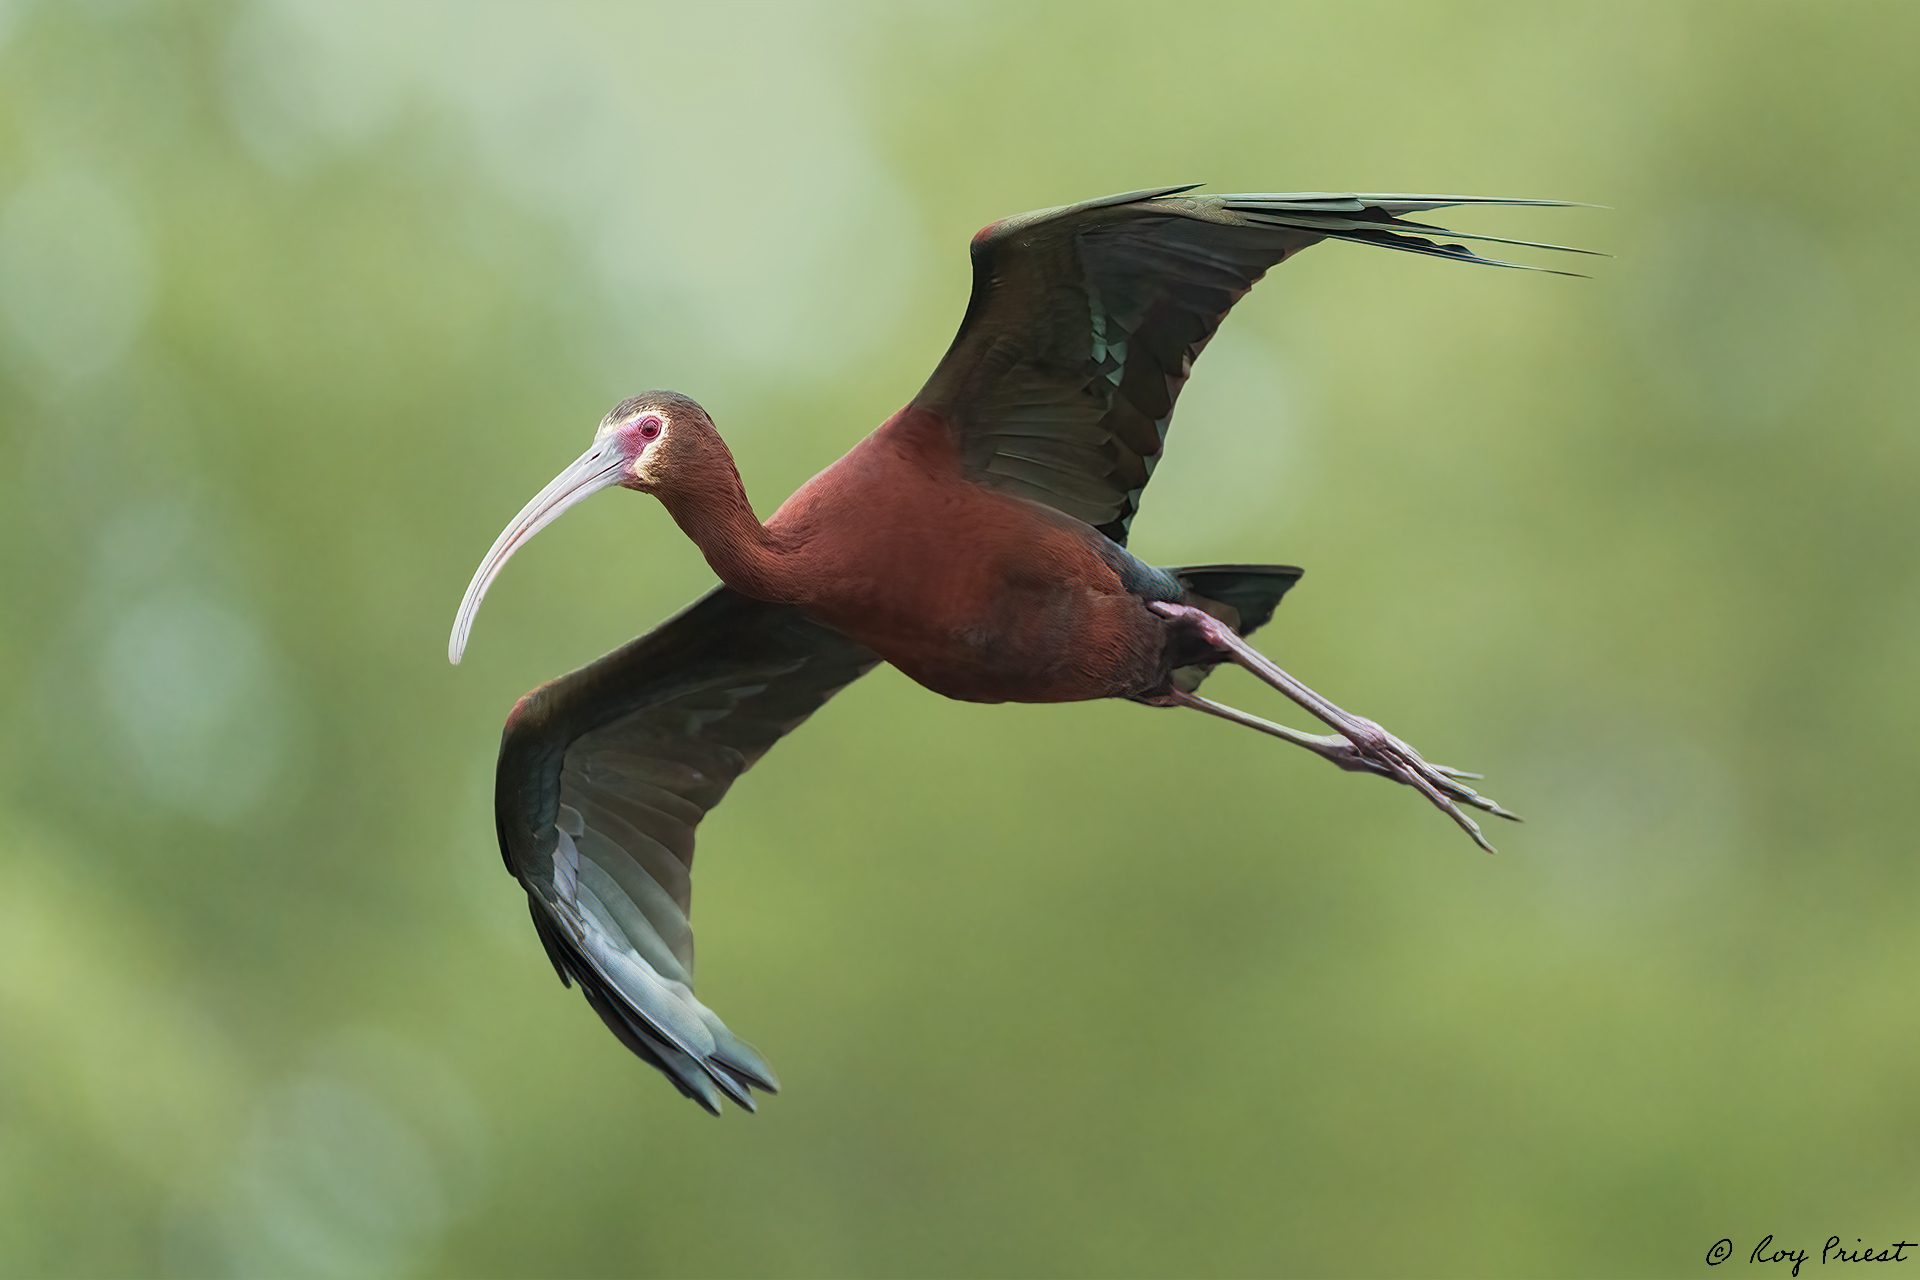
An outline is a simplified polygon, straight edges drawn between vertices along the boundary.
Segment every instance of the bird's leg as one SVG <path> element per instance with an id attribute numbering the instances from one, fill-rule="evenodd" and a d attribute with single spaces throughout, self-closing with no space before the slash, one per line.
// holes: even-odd
<path id="1" fill-rule="evenodd" d="M 1361 754 L 1348 739 L 1338 735 L 1316 735 L 1297 730 L 1195 694 L 1176 689 L 1150 700 L 1153 705 L 1190 708 L 1255 730 L 1314 752 L 1346 771 L 1371 773 L 1386 776 L 1386 770 Z M 1436 765 L 1438 769 L 1452 777 L 1471 776 Z"/>
<path id="2" fill-rule="evenodd" d="M 1494 851 L 1476 822 L 1458 807 L 1462 803 L 1517 822 L 1519 817 L 1467 786 L 1463 780 L 1479 776 L 1427 762 L 1413 748 L 1372 721 L 1344 711 L 1281 669 L 1212 615 L 1191 606 L 1166 602 L 1150 602 L 1149 608 L 1171 620 L 1186 620 L 1212 647 L 1286 695 L 1337 732 L 1338 738 L 1306 734 L 1195 695 L 1176 691 L 1164 697 L 1163 704 L 1189 706 L 1313 750 L 1345 770 L 1377 773 L 1413 787 L 1460 825 L 1481 849 Z"/>

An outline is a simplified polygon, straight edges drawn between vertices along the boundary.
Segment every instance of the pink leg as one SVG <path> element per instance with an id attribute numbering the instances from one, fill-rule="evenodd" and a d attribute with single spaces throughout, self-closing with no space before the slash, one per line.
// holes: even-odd
<path id="1" fill-rule="evenodd" d="M 1337 739 L 1301 733 L 1195 695 L 1176 692 L 1166 699 L 1166 704 L 1190 706 L 1308 748 L 1348 770 L 1375 772 L 1413 787 L 1454 820 L 1484 851 L 1494 852 L 1479 825 L 1459 808 L 1460 802 L 1517 822 L 1518 817 L 1464 784 L 1462 779 L 1477 776 L 1427 762 L 1417 751 L 1370 720 L 1347 713 L 1285 672 L 1211 615 L 1190 606 L 1152 601 L 1148 607 L 1171 620 L 1184 619 L 1196 627 L 1207 641 L 1231 659 L 1288 696 L 1341 735 Z"/>

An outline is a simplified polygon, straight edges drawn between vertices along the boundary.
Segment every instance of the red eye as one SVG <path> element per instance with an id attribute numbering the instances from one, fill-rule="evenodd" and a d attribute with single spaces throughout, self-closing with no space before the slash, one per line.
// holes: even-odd
<path id="1" fill-rule="evenodd" d="M 639 428 L 639 433 L 642 438 L 649 440 L 657 438 L 662 430 L 662 424 L 658 418 L 649 417 L 643 420 Z"/>

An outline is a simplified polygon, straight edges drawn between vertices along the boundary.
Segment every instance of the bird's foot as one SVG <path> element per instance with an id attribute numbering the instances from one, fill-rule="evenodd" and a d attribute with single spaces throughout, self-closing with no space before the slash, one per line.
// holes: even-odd
<path id="1" fill-rule="evenodd" d="M 1341 767 L 1355 771 L 1371 771 L 1414 788 L 1455 821 L 1480 848 L 1490 853 L 1495 851 L 1477 822 L 1459 807 L 1463 804 L 1511 821 L 1521 821 L 1520 817 L 1468 785 L 1466 779 L 1479 779 L 1481 775 L 1429 762 L 1408 744 L 1367 718 L 1340 713 L 1346 724 L 1334 723 L 1340 735 L 1335 741 L 1346 744 L 1323 753 Z"/>
<path id="2" fill-rule="evenodd" d="M 1336 731 L 1336 736 L 1303 734 L 1190 694 L 1174 695 L 1174 705 L 1191 705 L 1313 750 L 1346 771 L 1376 773 L 1412 787 L 1459 825 L 1478 846 L 1490 853 L 1494 851 L 1478 823 L 1459 806 L 1464 805 L 1516 822 L 1520 817 L 1467 785 L 1467 779 L 1478 779 L 1481 775 L 1426 761 L 1414 748 L 1369 719 L 1348 713 L 1289 675 L 1217 619 L 1199 609 L 1179 604 L 1155 601 L 1148 607 L 1171 620 L 1184 620 L 1227 657 L 1282 692 Z"/>

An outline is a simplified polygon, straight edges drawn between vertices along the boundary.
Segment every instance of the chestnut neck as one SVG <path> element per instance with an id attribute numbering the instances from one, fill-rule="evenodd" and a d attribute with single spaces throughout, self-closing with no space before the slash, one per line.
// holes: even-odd
<path id="1" fill-rule="evenodd" d="M 767 601 L 784 601 L 788 569 L 785 544 L 758 519 L 749 501 L 733 457 L 717 433 L 712 433 L 692 455 L 676 461 L 671 479 L 654 492 L 687 537 L 693 541 L 722 582 L 745 595 Z"/>

